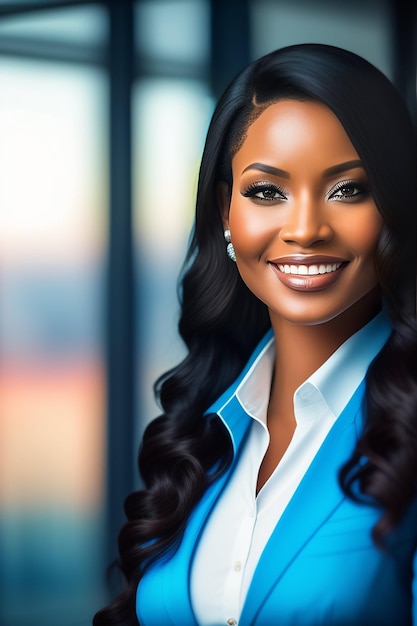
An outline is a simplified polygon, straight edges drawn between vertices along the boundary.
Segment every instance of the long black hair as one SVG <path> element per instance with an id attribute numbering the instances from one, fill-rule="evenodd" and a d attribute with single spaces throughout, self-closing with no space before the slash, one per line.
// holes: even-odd
<path id="1" fill-rule="evenodd" d="M 348 496 L 357 497 L 357 489 L 380 505 L 383 513 L 373 532 L 377 543 L 399 522 L 416 490 L 417 462 L 417 370 L 416 289 L 416 152 L 415 129 L 403 100 L 387 78 L 371 64 L 351 52 L 320 44 L 301 44 L 274 51 L 251 64 L 236 77 L 218 103 L 209 128 L 201 164 L 197 195 L 195 224 L 180 283 L 181 316 L 178 329 L 188 351 L 185 360 L 158 380 L 154 389 L 164 413 L 146 428 L 139 455 L 139 469 L 146 487 L 128 497 L 125 504 L 127 522 L 119 534 L 120 567 L 127 582 L 126 590 L 113 604 L 96 614 L 94 625 L 136 624 L 135 599 L 137 585 L 148 565 L 179 544 L 188 516 L 210 483 L 229 465 L 232 453 L 230 438 L 215 415 L 204 415 L 210 405 L 237 376 L 255 346 L 270 325 L 267 309 L 245 286 L 235 266 L 226 255 L 218 193 L 219 181 L 231 182 L 231 158 L 244 140 L 247 127 L 269 104 L 285 98 L 317 100 L 330 107 L 344 127 L 367 171 L 374 199 L 384 221 L 375 259 L 381 291 L 394 327 L 390 339 L 368 369 L 365 402 L 366 426 L 351 457 L 341 469 L 340 482 Z"/>

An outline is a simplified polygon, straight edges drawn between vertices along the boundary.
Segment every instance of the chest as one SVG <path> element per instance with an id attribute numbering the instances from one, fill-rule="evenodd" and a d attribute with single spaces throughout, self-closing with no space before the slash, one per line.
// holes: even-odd
<path id="1" fill-rule="evenodd" d="M 377 517 L 374 510 L 357 508 L 355 504 L 344 500 L 324 522 L 308 535 L 299 532 L 301 525 L 308 525 L 307 516 L 316 514 L 309 506 L 292 506 L 281 519 L 263 551 L 238 621 L 239 626 L 264 626 L 270 623 L 299 626 L 327 626 L 331 625 L 368 626 L 412 626 L 412 598 L 413 560 L 416 544 L 417 511 L 412 512 L 386 552 L 378 551 L 369 535 Z M 171 559 L 152 568 L 141 582 L 138 591 L 138 615 L 141 626 L 196 626 L 201 624 L 195 613 L 190 592 L 190 563 L 187 558 L 193 557 L 192 538 L 187 532 L 183 540 L 190 549 L 186 558 L 183 545 Z M 224 620 L 214 623 L 218 626 L 233 616 L 233 606 L 225 610 Z M 319 497 L 320 485 L 315 496 Z"/>
<path id="2" fill-rule="evenodd" d="M 387 553 L 380 552 L 372 543 L 371 531 L 379 512 L 372 508 L 362 507 L 346 499 L 340 489 L 337 477 L 341 463 L 351 453 L 356 440 L 358 410 L 360 413 L 361 395 L 357 393 L 331 430 L 308 468 L 262 550 L 241 611 L 239 626 L 263 626 L 268 623 L 303 626 L 356 625 L 401 626 L 411 624 L 411 595 L 412 563 L 416 539 L 417 515 L 409 516 L 399 534 L 394 549 Z M 141 626 L 198 626 L 190 591 L 191 574 L 199 546 L 210 518 L 231 480 L 236 465 L 208 490 L 189 521 L 179 549 L 169 557 L 150 568 L 138 586 L 137 611 Z M 236 424 L 244 423 L 244 414 L 235 414 Z M 394 609 L 398 620 L 392 621 Z M 241 442 L 247 430 L 242 429 Z"/>

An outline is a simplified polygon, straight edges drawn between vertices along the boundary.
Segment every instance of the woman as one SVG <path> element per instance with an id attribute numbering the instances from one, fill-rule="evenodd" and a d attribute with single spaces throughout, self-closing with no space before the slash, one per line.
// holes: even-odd
<path id="1" fill-rule="evenodd" d="M 210 126 L 201 165 L 194 231 L 182 279 L 180 333 L 189 351 L 184 361 L 160 379 L 156 389 L 164 412 L 146 430 L 138 464 L 147 488 L 126 499 L 127 523 L 120 533 L 120 564 L 128 583 L 127 592 L 96 616 L 94 624 L 123 624 L 196 626 L 290 624 L 299 625 L 417 625 L 413 563 L 417 539 L 417 341 L 415 303 L 416 265 L 416 148 L 413 126 L 402 100 L 387 79 L 369 63 L 346 50 L 307 43 L 278 50 L 251 64 L 235 79 L 218 104 Z"/>

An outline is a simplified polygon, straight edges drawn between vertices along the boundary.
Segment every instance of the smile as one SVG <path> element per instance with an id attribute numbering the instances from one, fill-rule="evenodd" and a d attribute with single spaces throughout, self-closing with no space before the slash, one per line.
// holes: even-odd
<path id="1" fill-rule="evenodd" d="M 278 259 L 268 262 L 282 284 L 292 290 L 305 293 L 324 290 L 335 284 L 339 279 L 348 264 L 347 260 L 332 258 L 327 258 L 323 256 L 307 257 L 300 255 L 295 255 L 290 257 Z"/>
<path id="2" fill-rule="evenodd" d="M 278 269 L 282 272 L 286 274 L 307 276 L 311 276 L 327 274 L 334 272 L 341 267 L 342 263 L 322 264 L 303 265 L 287 264 L 277 264 Z"/>

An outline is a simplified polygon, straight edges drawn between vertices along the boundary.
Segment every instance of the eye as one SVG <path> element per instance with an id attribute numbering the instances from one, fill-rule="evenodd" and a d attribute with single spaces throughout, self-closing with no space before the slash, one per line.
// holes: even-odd
<path id="1" fill-rule="evenodd" d="M 280 187 L 271 183 L 265 182 L 259 182 L 253 183 L 242 192 L 243 196 L 264 202 L 268 202 L 285 200 L 287 199 L 284 190 Z"/>
<path id="2" fill-rule="evenodd" d="M 349 201 L 358 201 L 365 195 L 370 191 L 367 185 L 359 181 L 348 180 L 338 182 L 330 191 L 328 195 L 328 200 Z"/>

